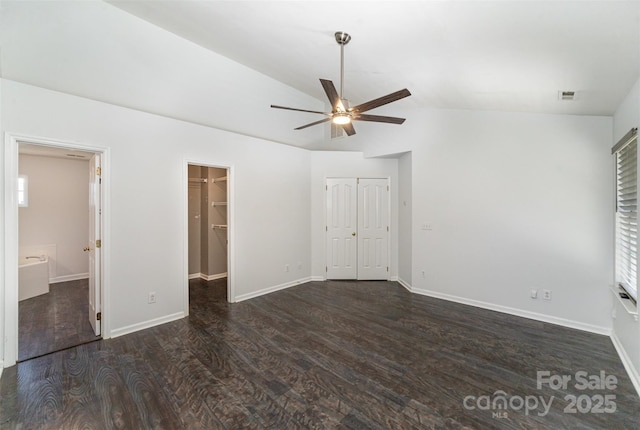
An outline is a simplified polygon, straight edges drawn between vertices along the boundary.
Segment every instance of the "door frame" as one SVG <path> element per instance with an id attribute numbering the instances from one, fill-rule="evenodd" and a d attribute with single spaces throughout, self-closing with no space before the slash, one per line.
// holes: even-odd
<path id="1" fill-rule="evenodd" d="M 393 240 L 393 219 L 392 215 L 393 189 L 391 176 L 325 176 L 323 183 L 324 192 L 323 195 L 323 229 L 328 225 L 327 206 L 327 180 L 332 179 L 356 179 L 356 183 L 358 184 L 358 179 L 382 179 L 386 180 L 389 187 L 387 211 L 388 211 L 389 231 L 387 241 L 387 260 L 389 268 L 387 280 L 394 280 L 394 278 L 391 274 L 393 270 L 392 254 Z M 329 264 L 328 260 L 327 239 L 327 232 L 325 231 L 323 235 L 323 243 L 325 267 Z M 325 271 L 322 278 L 328 280 L 327 272 Z M 356 268 L 356 282 L 358 279 L 357 266 Z M 359 267 L 359 261 L 357 265 Z"/>
<path id="2" fill-rule="evenodd" d="M 227 170 L 227 270 L 227 301 L 230 303 L 236 303 L 235 292 L 235 237 L 234 233 L 235 215 L 235 167 L 230 163 L 222 163 L 210 161 L 191 159 L 183 159 L 183 182 L 182 186 L 183 198 L 183 311 L 185 316 L 189 316 L 189 232 L 189 215 L 188 211 L 189 203 L 189 197 L 188 166 L 190 165 L 223 169 Z"/>
<path id="3" fill-rule="evenodd" d="M 2 359 L 4 367 L 10 367 L 16 363 L 18 355 L 18 256 L 19 250 L 18 223 L 17 182 L 19 170 L 19 143 L 24 143 L 71 150 L 77 150 L 101 154 L 102 162 L 102 193 L 101 197 L 102 215 L 102 244 L 100 256 L 101 268 L 101 286 L 100 297 L 102 305 L 101 312 L 102 339 L 110 338 L 110 241 L 110 208 L 109 204 L 110 182 L 109 168 L 110 164 L 110 148 L 82 144 L 75 142 L 65 141 L 6 132 L 4 140 L 5 144 L 4 177 L 5 184 L 4 197 L 4 207 L 5 211 L 4 224 L 5 239 L 4 248 L 4 291 L 0 291 L 0 304 L 4 309 L 4 326 L 5 342 Z"/>

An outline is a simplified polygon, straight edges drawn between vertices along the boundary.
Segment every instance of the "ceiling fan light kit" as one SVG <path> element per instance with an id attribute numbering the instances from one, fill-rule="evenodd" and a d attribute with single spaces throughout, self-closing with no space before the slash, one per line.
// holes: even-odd
<path id="1" fill-rule="evenodd" d="M 349 107 L 348 101 L 343 98 L 344 64 L 344 46 L 349 43 L 351 37 L 348 33 L 342 32 L 335 32 L 335 41 L 340 45 L 341 51 L 340 88 L 339 95 L 332 81 L 324 79 L 319 79 L 331 104 L 332 108 L 331 112 L 321 112 L 275 105 L 271 105 L 272 108 L 290 110 L 311 113 L 321 114 L 326 116 L 326 118 L 295 128 L 295 130 L 300 130 L 315 125 L 330 122 L 341 127 L 348 136 L 356 134 L 352 121 L 358 121 L 380 122 L 394 124 L 401 124 L 406 120 L 403 118 L 384 116 L 363 114 L 368 111 L 389 103 L 402 99 L 411 95 L 410 90 L 405 89 L 377 98 L 353 107 Z"/>
<path id="2" fill-rule="evenodd" d="M 339 124 L 340 125 L 349 123 L 351 120 L 350 116 L 346 113 L 342 113 L 338 112 L 339 113 L 334 114 L 332 118 L 332 122 L 335 124 Z"/>

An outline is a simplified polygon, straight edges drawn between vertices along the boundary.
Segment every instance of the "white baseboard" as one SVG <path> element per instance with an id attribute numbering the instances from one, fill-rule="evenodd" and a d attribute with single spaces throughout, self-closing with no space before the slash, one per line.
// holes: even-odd
<path id="1" fill-rule="evenodd" d="M 615 348 L 620 358 L 627 373 L 639 396 L 640 396 L 640 375 L 629 356 L 627 354 L 625 349 L 616 334 L 612 332 L 610 337 Z"/>
<path id="2" fill-rule="evenodd" d="M 310 281 L 315 282 L 319 282 L 326 281 L 326 278 L 322 276 L 311 276 L 310 279 Z"/>
<path id="3" fill-rule="evenodd" d="M 226 278 L 228 276 L 227 272 L 226 272 L 218 274 L 210 275 L 209 275 L 202 273 L 191 274 L 187 277 L 191 280 L 192 279 L 202 279 L 206 281 L 210 281 L 218 279 Z"/>
<path id="4" fill-rule="evenodd" d="M 218 279 L 226 278 L 228 276 L 227 272 L 226 272 L 218 274 L 210 275 L 201 274 L 201 278 L 206 281 L 210 281 Z"/>
<path id="5" fill-rule="evenodd" d="M 112 329 L 110 334 L 112 339 L 114 338 L 159 325 L 186 317 L 184 312 L 178 312 L 173 314 L 168 315 L 150 320 L 116 329 Z"/>
<path id="6" fill-rule="evenodd" d="M 308 282 L 312 281 L 312 277 L 306 277 L 308 278 L 303 278 L 293 281 L 270 287 L 265 288 L 251 293 L 236 296 L 234 302 L 239 302 L 267 294 L 284 289 L 288 288 Z"/>
<path id="7" fill-rule="evenodd" d="M 62 276 L 58 276 L 54 278 L 50 278 L 49 281 L 50 284 L 65 282 L 84 279 L 88 279 L 89 277 L 89 273 L 79 273 L 81 274 L 66 275 Z"/>
<path id="8" fill-rule="evenodd" d="M 414 293 L 427 296 L 473 306 L 535 320 L 593 333 L 609 336 L 611 335 L 611 328 L 598 326 L 562 318 L 537 313 L 481 301 L 470 299 L 460 297 L 433 291 L 415 288 L 409 290 Z"/>
<path id="9" fill-rule="evenodd" d="M 410 292 L 413 292 L 412 289 L 411 285 L 407 282 L 402 279 L 403 278 L 398 278 L 397 281 L 399 284 Z"/>

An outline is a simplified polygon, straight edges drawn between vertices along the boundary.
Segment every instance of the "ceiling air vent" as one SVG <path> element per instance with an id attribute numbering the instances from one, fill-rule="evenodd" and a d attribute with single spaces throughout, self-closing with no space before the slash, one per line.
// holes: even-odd
<path id="1" fill-rule="evenodd" d="M 559 91 L 558 94 L 558 98 L 559 100 L 563 100 L 570 101 L 575 100 L 576 95 L 576 91 Z"/>

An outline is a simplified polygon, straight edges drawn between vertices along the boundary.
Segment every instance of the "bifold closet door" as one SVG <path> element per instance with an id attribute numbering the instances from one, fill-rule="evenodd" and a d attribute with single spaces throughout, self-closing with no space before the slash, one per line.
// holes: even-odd
<path id="1" fill-rule="evenodd" d="M 326 229 L 326 279 L 344 279 L 379 280 L 388 279 L 389 194 L 388 179 L 329 178 L 326 183 L 327 224 Z"/>

